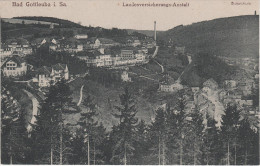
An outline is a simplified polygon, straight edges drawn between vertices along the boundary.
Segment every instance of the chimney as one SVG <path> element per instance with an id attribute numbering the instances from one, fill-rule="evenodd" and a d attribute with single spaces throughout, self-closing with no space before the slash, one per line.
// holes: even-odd
<path id="1" fill-rule="evenodd" d="M 154 21 L 154 39 L 156 42 L 156 21 Z"/>
<path id="2" fill-rule="evenodd" d="M 256 9 L 254 15 L 257 15 Z"/>

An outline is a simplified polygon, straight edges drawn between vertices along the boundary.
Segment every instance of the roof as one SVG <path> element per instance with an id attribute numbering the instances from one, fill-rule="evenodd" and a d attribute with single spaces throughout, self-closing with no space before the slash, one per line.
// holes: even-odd
<path id="1" fill-rule="evenodd" d="M 103 38 L 98 38 L 99 41 L 103 44 L 110 44 L 117 43 L 111 39 Z"/>
<path id="2" fill-rule="evenodd" d="M 41 44 L 44 39 L 46 40 L 46 43 L 52 43 L 50 42 L 54 39 L 58 44 L 60 42 L 56 39 L 54 38 L 50 38 L 46 37 L 48 38 L 38 38 L 32 41 L 32 43 L 37 44 Z"/>
<path id="3" fill-rule="evenodd" d="M 12 44 L 13 42 L 17 42 L 18 45 L 29 45 L 29 44 L 28 40 L 27 40 L 23 38 L 18 38 L 16 39 L 10 39 L 6 40 L 5 44 L 6 43 L 8 45 Z"/>
<path id="4" fill-rule="evenodd" d="M 160 82 L 160 84 L 165 85 L 171 85 L 175 83 L 175 80 L 168 75 L 165 75 Z"/>
<path id="5" fill-rule="evenodd" d="M 49 74 L 51 74 L 52 68 L 50 67 L 44 66 L 42 67 L 37 70 L 38 75 L 39 74 L 51 75 Z"/>
<path id="6" fill-rule="evenodd" d="M 65 64 L 57 63 L 59 64 L 52 65 L 52 68 L 55 70 L 65 70 L 66 66 L 66 64 Z"/>
<path id="7" fill-rule="evenodd" d="M 203 83 L 203 87 L 204 86 L 209 83 L 212 83 L 218 86 L 218 83 L 212 78 L 209 79 Z"/>

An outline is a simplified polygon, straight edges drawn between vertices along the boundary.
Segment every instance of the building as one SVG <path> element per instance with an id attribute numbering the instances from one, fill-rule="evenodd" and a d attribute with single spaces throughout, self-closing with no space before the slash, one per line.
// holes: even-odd
<path id="1" fill-rule="evenodd" d="M 59 63 L 50 67 L 42 66 L 44 67 L 39 68 L 36 72 L 35 78 L 33 78 L 33 82 L 39 83 L 38 84 L 38 86 L 41 87 L 46 87 L 50 86 L 51 83 L 55 83 L 60 80 L 63 79 L 68 80 L 69 78 L 69 72 L 68 68 L 66 64 L 61 64 Z"/>
<path id="2" fill-rule="evenodd" d="M 121 80 L 124 82 L 130 82 L 131 80 L 132 79 L 128 76 L 128 72 L 127 71 L 123 71 L 121 75 Z"/>
<path id="3" fill-rule="evenodd" d="M 225 82 L 225 87 L 229 89 L 231 89 L 236 88 L 237 84 L 238 83 L 234 80 L 225 80 L 224 84 Z"/>
<path id="4" fill-rule="evenodd" d="M 11 77 L 21 76 L 26 74 L 27 72 L 27 64 L 22 58 L 17 55 L 13 55 L 12 57 L 8 58 L 2 66 L 3 74 L 4 76 Z"/>
<path id="5" fill-rule="evenodd" d="M 160 81 L 159 85 L 159 89 L 160 91 L 169 92 L 173 92 L 174 90 L 174 83 L 175 83 L 173 78 L 170 78 L 169 75 L 165 75 L 163 79 Z"/>
<path id="6" fill-rule="evenodd" d="M 87 39 L 88 37 L 88 35 L 86 34 L 78 34 L 74 36 L 76 39 Z"/>
<path id="7" fill-rule="evenodd" d="M 200 88 L 198 87 L 191 87 L 191 89 L 194 94 L 198 92 L 199 92 Z"/>
<path id="8" fill-rule="evenodd" d="M 36 40 L 32 41 L 32 45 L 37 47 L 38 48 L 42 46 L 43 45 L 47 45 L 51 51 L 52 50 L 55 51 L 60 48 L 60 42 L 57 40 L 53 38 L 37 38 L 39 39 L 34 39 Z"/>
<path id="9" fill-rule="evenodd" d="M 218 89 L 218 85 L 216 81 L 215 80 L 211 78 L 212 79 L 209 79 L 203 83 L 203 90 L 204 90 L 208 91 L 209 89 L 212 90 L 217 90 Z"/>
<path id="10" fill-rule="evenodd" d="M 185 47 L 184 46 L 182 47 L 175 46 L 174 54 L 183 54 L 184 56 L 185 52 Z"/>
<path id="11" fill-rule="evenodd" d="M 27 55 L 28 54 L 32 54 L 32 48 L 29 43 L 28 40 L 27 40 L 23 38 L 20 38 L 16 39 L 9 39 L 4 43 L 2 49 L 4 50 L 2 50 L 3 52 L 2 53 L 6 55 L 6 54 L 10 54 L 10 55 L 15 52 L 20 53 Z"/>
<path id="12" fill-rule="evenodd" d="M 135 57 L 134 55 L 134 51 L 130 49 L 122 49 L 121 52 L 121 58 L 124 59 L 134 59 Z"/>

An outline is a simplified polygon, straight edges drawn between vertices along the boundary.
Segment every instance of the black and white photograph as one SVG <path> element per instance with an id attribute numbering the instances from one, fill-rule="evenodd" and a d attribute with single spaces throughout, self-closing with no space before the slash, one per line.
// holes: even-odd
<path id="1" fill-rule="evenodd" d="M 1 164 L 8 165 L 154 165 L 259 165 L 259 129 L 260 125 L 259 94 L 259 0 L 242 1 L 217 0 L 49 0 L 2 0 L 0 4 L 0 47 L 1 69 Z"/>

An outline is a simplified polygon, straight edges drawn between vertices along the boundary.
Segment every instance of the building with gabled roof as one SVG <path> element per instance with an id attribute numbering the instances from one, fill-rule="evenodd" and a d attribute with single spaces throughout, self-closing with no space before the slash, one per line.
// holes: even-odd
<path id="1" fill-rule="evenodd" d="M 174 84 L 175 82 L 173 78 L 171 78 L 167 73 L 160 82 L 159 85 L 159 89 L 160 91 L 169 92 L 173 92 L 174 90 Z"/>
<path id="2" fill-rule="evenodd" d="M 25 75 L 27 71 L 27 64 L 22 58 L 17 55 L 12 55 L 14 56 L 10 57 L 6 60 L 2 66 L 3 75 L 8 77 L 12 76 L 14 77 L 18 76 Z"/>
<path id="3" fill-rule="evenodd" d="M 34 78 L 33 77 L 33 82 L 39 83 L 38 84 L 38 86 L 41 87 L 46 87 L 50 86 L 52 82 L 55 83 L 60 80 L 63 79 L 68 80 L 69 78 L 69 72 L 68 68 L 66 64 L 62 64 L 58 63 L 58 64 L 53 65 L 50 67 L 44 66 L 36 70 L 36 74 Z"/>

